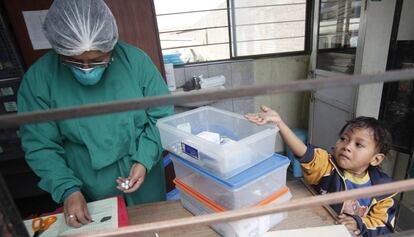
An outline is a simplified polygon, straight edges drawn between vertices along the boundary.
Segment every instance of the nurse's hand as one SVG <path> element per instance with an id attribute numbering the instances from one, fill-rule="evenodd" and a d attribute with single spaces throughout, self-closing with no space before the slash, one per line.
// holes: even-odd
<path id="1" fill-rule="evenodd" d="M 66 224 L 70 226 L 78 228 L 82 226 L 92 222 L 90 215 L 88 210 L 86 201 L 83 195 L 80 191 L 76 191 L 66 198 L 64 202 L 64 212 Z"/>
<path id="2" fill-rule="evenodd" d="M 129 188 L 126 189 L 122 187 L 121 183 L 125 181 L 122 177 L 118 177 L 117 181 L 118 185 L 117 188 L 125 193 L 130 193 L 134 192 L 139 189 L 139 188 L 142 184 L 144 182 L 146 173 L 146 169 L 142 164 L 138 163 L 134 163 L 131 168 L 130 173 L 126 180 L 129 180 Z"/>

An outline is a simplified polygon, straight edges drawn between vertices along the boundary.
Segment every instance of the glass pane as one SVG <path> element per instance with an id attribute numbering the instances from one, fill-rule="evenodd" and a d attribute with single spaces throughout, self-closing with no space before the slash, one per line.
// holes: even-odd
<path id="1" fill-rule="evenodd" d="M 167 0 L 154 0 L 157 16 L 157 21 L 160 35 L 161 47 L 163 51 L 165 63 L 181 64 L 226 59 L 230 58 L 229 49 L 229 42 L 227 4 L 227 0 L 211 0 L 207 1 L 201 0 L 179 0 L 175 1 Z"/>
<path id="2" fill-rule="evenodd" d="M 352 74 L 354 73 L 355 56 L 358 38 L 359 24 L 360 22 L 361 0 L 321 0 L 320 5 L 319 26 L 318 45 L 317 68 L 326 70 Z"/>
<path id="3" fill-rule="evenodd" d="M 200 46 L 208 44 L 221 44 L 226 43 L 228 46 L 228 32 L 227 27 L 221 27 L 223 28 L 204 29 L 179 32 L 172 32 L 160 33 L 161 45 L 162 49 L 167 50 L 177 48 L 195 46 Z"/>
<path id="4" fill-rule="evenodd" d="M 200 0 L 173 0 L 175 1 L 169 0 L 154 0 L 154 4 L 156 11 L 157 16 L 160 15 L 176 13 L 194 12 L 199 11 L 204 11 L 219 8 L 227 8 L 226 0 L 210 0 L 206 1 Z"/>
<path id="5" fill-rule="evenodd" d="M 165 62 L 166 58 L 171 58 L 171 63 L 178 65 L 190 62 L 201 62 L 217 60 L 223 60 L 229 58 L 229 44 L 217 44 L 215 45 L 195 46 L 176 49 L 164 50 L 163 49 L 164 59 Z"/>
<path id="6" fill-rule="evenodd" d="M 175 1 L 165 0 L 154 0 L 156 11 L 158 27 L 160 35 L 161 46 L 163 50 L 165 63 L 184 64 L 184 63 L 226 59 L 230 59 L 230 49 L 234 57 L 300 51 L 305 50 L 306 6 L 307 0 L 230 0 L 179 0 Z M 229 18 L 231 19 L 232 33 L 229 34 Z M 227 5 L 229 1 L 233 7 L 229 10 Z M 233 38 L 230 48 L 229 35 Z"/>
<path id="7" fill-rule="evenodd" d="M 256 1 L 248 0 L 236 0 L 237 4 L 237 7 L 243 7 L 262 6 L 281 5 L 297 4 L 298 3 L 302 4 L 306 2 L 306 0 L 254 0 Z"/>
<path id="8" fill-rule="evenodd" d="M 258 42 L 259 41 L 243 42 L 238 43 L 238 47 L 237 49 L 239 54 L 238 56 L 256 55 L 263 54 L 271 54 L 276 52 L 281 53 L 285 52 L 300 51 L 304 50 L 304 37 L 296 37 L 298 38 L 277 39 L 265 40 Z"/>
<path id="9" fill-rule="evenodd" d="M 166 32 L 177 31 L 187 31 L 195 29 L 202 29 L 218 27 L 227 27 L 227 9 L 216 9 L 214 10 L 206 10 L 199 12 L 188 12 L 159 15 L 157 17 L 157 22 L 160 33 Z"/>
<path id="10" fill-rule="evenodd" d="M 387 84 L 389 91 L 386 96 L 384 110 L 382 114 L 382 119 L 387 126 L 392 135 L 393 145 L 401 149 L 408 151 L 414 149 L 414 128 L 414 80 L 405 81 L 390 83 Z M 414 62 L 410 63 L 402 63 L 400 68 L 414 68 Z"/>
<path id="11" fill-rule="evenodd" d="M 306 0 L 282 0 L 260 1 L 234 0 L 230 9 L 231 19 L 232 39 L 232 55 L 236 57 L 241 56 L 267 54 L 287 52 L 302 51 L 305 49 L 305 31 L 306 9 Z"/>

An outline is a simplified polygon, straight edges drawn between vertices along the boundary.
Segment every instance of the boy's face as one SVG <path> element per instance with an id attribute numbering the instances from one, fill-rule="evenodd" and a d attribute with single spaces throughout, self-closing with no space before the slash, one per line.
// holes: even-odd
<path id="1" fill-rule="evenodd" d="M 340 167 L 351 173 L 355 175 L 365 175 L 365 172 L 370 165 L 376 166 L 380 164 L 384 157 L 384 154 L 378 153 L 376 141 L 375 141 L 373 132 L 371 129 L 361 128 L 354 128 L 352 129 L 347 129 L 342 133 L 335 146 L 334 156 L 337 163 Z"/>

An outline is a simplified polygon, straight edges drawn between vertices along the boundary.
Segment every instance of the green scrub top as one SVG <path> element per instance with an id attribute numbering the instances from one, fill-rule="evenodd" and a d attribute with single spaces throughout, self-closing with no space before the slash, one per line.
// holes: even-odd
<path id="1" fill-rule="evenodd" d="M 34 171 L 40 178 L 39 187 L 50 193 L 56 202 L 63 202 L 63 196 L 66 190 L 80 189 L 88 201 L 92 201 L 116 195 L 124 195 L 128 205 L 165 200 L 165 183 L 163 162 L 160 158 L 162 151 L 159 132 L 155 125 L 158 119 L 173 113 L 173 106 L 161 107 L 95 116 L 77 118 L 23 125 L 20 130 L 23 150 L 25 151 L 27 162 Z M 49 52 L 37 61 L 27 72 L 24 76 L 18 94 L 18 112 L 36 111 L 85 105 L 93 103 L 101 103 L 170 94 L 162 77 L 148 56 L 142 51 L 128 44 L 120 42 L 114 47 L 112 54 L 113 60 L 106 69 L 101 79 L 97 84 L 90 86 L 85 86 L 79 83 L 73 76 L 68 66 L 61 63 L 58 54 L 53 51 Z M 135 193 L 125 194 L 116 189 L 116 177 L 128 177 L 133 162 L 139 162 L 146 168 L 147 172 L 144 183 Z"/>

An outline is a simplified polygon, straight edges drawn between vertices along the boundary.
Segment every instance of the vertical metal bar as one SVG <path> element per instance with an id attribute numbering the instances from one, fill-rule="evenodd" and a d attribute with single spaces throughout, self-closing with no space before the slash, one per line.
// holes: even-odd
<path id="1" fill-rule="evenodd" d="M 237 51 L 237 43 L 236 24 L 236 17 L 235 0 L 228 0 L 227 2 L 228 4 L 227 9 L 228 7 L 228 11 L 229 31 L 229 36 L 230 54 L 230 58 L 236 57 L 238 56 Z"/>
<path id="2" fill-rule="evenodd" d="M 311 69 L 309 73 L 311 79 L 316 79 L 316 73 L 315 73 L 317 66 L 317 61 L 319 46 L 319 38 L 320 18 L 321 0 L 315 0 L 314 3 L 312 16 L 312 42 L 310 60 L 310 67 Z M 308 134 L 310 141 L 313 141 L 313 134 L 315 118 L 314 108 L 315 106 L 314 99 L 314 95 L 316 90 L 310 90 L 310 94 L 309 117 L 308 128 L 309 133 Z"/>
<path id="3" fill-rule="evenodd" d="M 317 67 L 317 55 L 319 48 L 319 40 L 320 12 L 321 0 L 316 0 L 313 7 L 312 20 L 311 25 L 312 23 L 312 31 L 311 35 L 312 39 L 311 51 L 310 60 L 310 67 L 312 71 L 315 71 Z"/>
<path id="4" fill-rule="evenodd" d="M 344 16 L 345 17 L 344 22 L 344 29 L 342 35 L 342 47 L 346 48 L 345 47 L 347 44 L 348 42 L 350 45 L 350 39 L 351 37 L 349 33 L 350 24 L 350 20 L 352 16 L 350 13 L 352 12 L 352 0 L 347 0 L 345 5 Z"/>
<path id="5" fill-rule="evenodd" d="M 338 46 L 339 48 L 343 46 L 344 31 L 344 27 L 345 9 L 345 5 L 346 5 L 345 1 L 341 0 L 338 0 L 337 3 L 337 24 L 335 40 L 335 44 L 336 49 Z M 342 38 L 338 39 L 339 35 Z M 340 44 L 339 46 L 336 44 Z"/>
<path id="6" fill-rule="evenodd" d="M 312 31 L 313 33 L 313 13 L 315 4 L 314 4 L 312 0 L 307 0 L 305 4 L 306 4 L 305 23 L 305 34 L 304 49 L 305 53 L 311 54 L 312 52 L 313 36 Z"/>
<path id="7" fill-rule="evenodd" d="M 367 8 L 368 2 L 363 0 L 361 0 L 361 9 L 359 18 L 358 37 L 357 46 L 356 50 L 354 66 L 354 70 L 353 74 L 358 75 L 362 74 L 362 65 L 364 52 L 365 42 L 367 27 Z M 355 86 L 354 89 L 355 88 L 353 95 L 353 102 L 352 117 L 356 117 L 355 116 L 357 112 L 356 110 L 358 105 L 358 101 L 357 97 L 359 92 L 359 86 Z"/>
<path id="8" fill-rule="evenodd" d="M 24 225 L 17 209 L 16 208 L 1 174 L 0 175 L 0 236 L 9 237 L 30 237 Z"/>
<path id="9" fill-rule="evenodd" d="M 364 49 L 365 45 L 365 41 L 367 24 L 367 6 L 368 2 L 366 1 L 361 1 L 360 21 L 359 20 L 358 36 L 357 47 L 355 57 L 354 71 L 354 75 L 358 75 L 362 73 L 362 65 Z"/>

